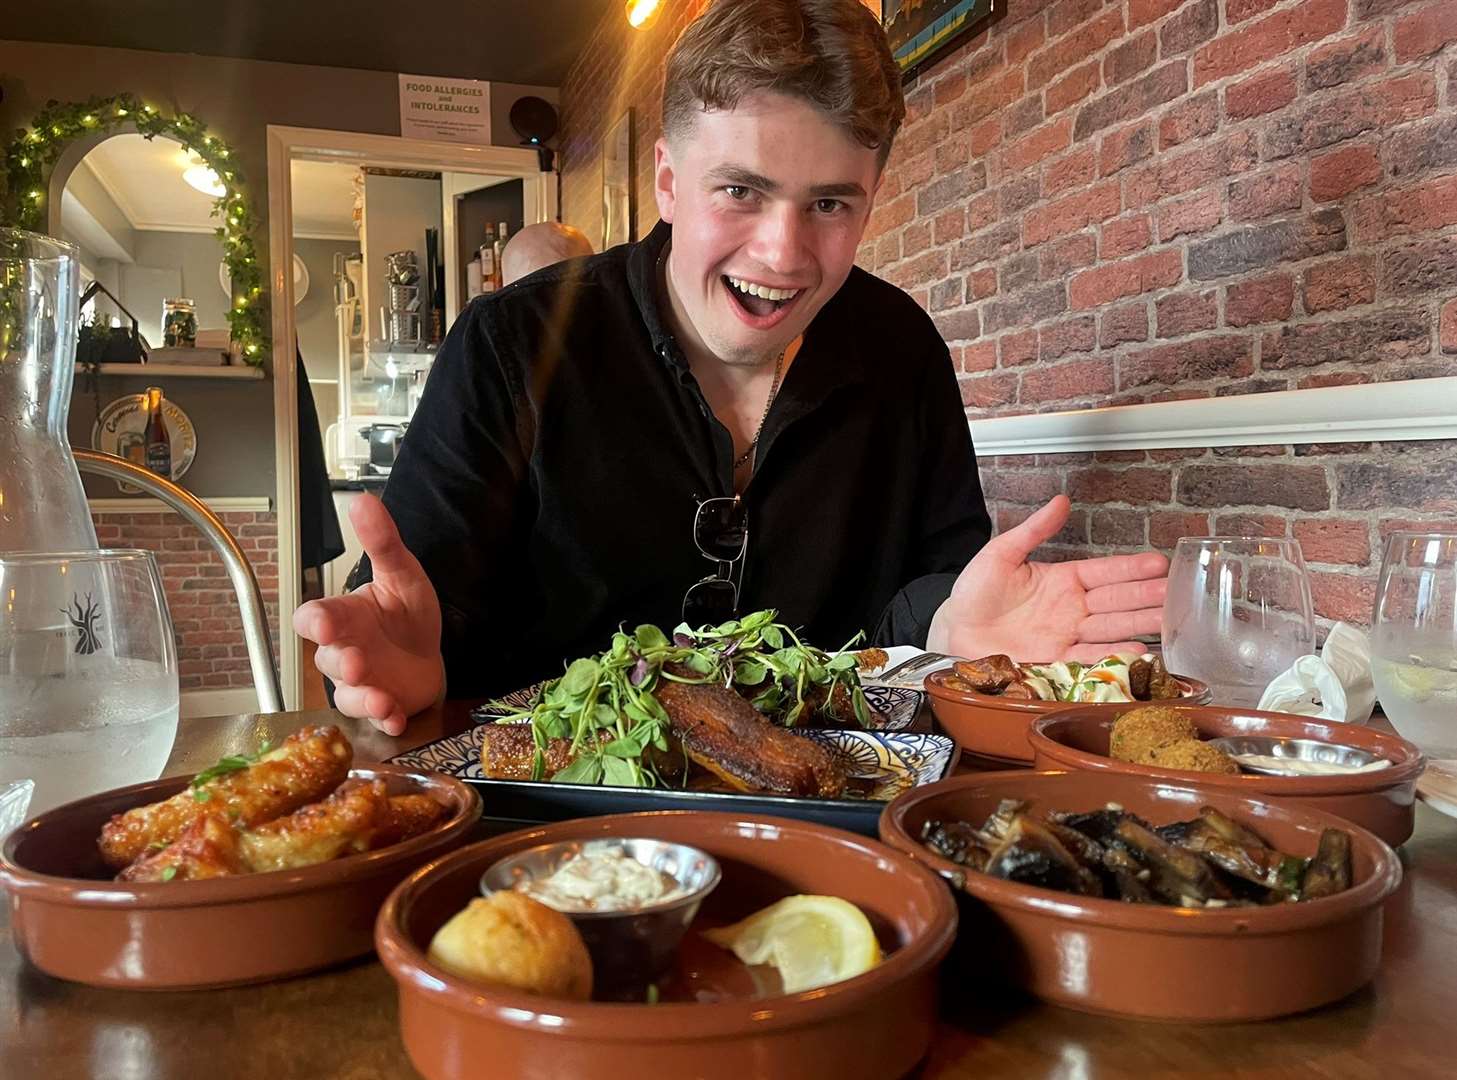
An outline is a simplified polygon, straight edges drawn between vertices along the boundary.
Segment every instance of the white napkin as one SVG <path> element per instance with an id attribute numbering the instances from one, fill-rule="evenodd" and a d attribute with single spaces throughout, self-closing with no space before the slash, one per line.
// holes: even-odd
<path id="1" fill-rule="evenodd" d="M 1258 709 L 1312 716 L 1334 721 L 1365 724 L 1372 713 L 1376 699 L 1371 670 L 1371 651 L 1368 635 L 1344 623 L 1337 623 L 1330 632 L 1319 655 L 1307 655 L 1300 658 L 1286 671 L 1270 682 L 1258 703 Z"/>

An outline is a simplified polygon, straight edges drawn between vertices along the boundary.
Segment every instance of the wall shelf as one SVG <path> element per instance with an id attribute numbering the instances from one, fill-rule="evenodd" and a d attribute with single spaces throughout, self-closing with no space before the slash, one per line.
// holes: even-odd
<path id="1" fill-rule="evenodd" d="M 260 368 L 255 368 L 244 365 L 222 366 L 143 364 L 104 364 L 100 364 L 100 374 L 114 376 L 129 376 L 150 379 L 182 377 L 191 378 L 209 378 L 255 380 L 264 378 L 264 371 Z M 82 365 L 76 364 L 76 375 L 85 374 Z"/>

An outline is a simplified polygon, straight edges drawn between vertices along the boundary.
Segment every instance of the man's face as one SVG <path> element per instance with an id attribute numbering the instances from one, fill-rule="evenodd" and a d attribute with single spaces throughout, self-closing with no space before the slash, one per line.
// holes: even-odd
<path id="1" fill-rule="evenodd" d="M 734 110 L 701 112 L 689 130 L 656 145 L 655 193 L 661 218 L 674 226 L 668 271 L 670 297 L 680 336 L 729 365 L 754 365 L 773 360 L 800 334 L 848 277 L 880 177 L 876 150 L 863 146 L 809 103 L 772 92 L 747 96 Z"/>

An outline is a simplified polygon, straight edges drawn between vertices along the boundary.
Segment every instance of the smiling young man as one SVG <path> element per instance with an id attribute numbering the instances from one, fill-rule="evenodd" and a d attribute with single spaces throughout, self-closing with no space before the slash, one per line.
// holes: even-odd
<path id="1" fill-rule="evenodd" d="M 655 148 L 655 195 L 662 220 L 644 241 L 547 269 L 467 308 L 442 347 L 382 501 L 358 499 L 352 518 L 367 552 L 348 595 L 302 605 L 293 625 L 320 646 L 315 663 L 336 685 L 336 706 L 392 732 L 448 688 L 455 698 L 500 693 L 561 671 L 563 661 L 601 649 L 618 625 L 700 623 L 768 606 L 831 649 L 863 629 L 883 643 L 919 643 L 972 656 L 1002 650 L 1021 657 L 1088 656 L 1157 626 L 1165 561 L 1155 554 L 1052 565 L 1028 563 L 1027 554 L 1059 529 L 1068 509 L 1061 498 L 993 541 L 953 367 L 929 317 L 903 292 L 852 265 L 904 109 L 899 75 L 875 18 L 856 0 L 718 0 L 685 31 L 666 63 L 663 136 Z"/>

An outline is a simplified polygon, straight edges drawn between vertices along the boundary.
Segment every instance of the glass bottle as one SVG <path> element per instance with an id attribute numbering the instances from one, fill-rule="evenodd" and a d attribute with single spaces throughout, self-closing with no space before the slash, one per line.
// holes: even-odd
<path id="1" fill-rule="evenodd" d="M 31 232 L 0 227 L 0 552 L 50 552 L 95 549 L 98 545 L 81 479 L 70 450 L 67 432 L 78 325 L 79 275 L 77 250 L 70 244 Z"/>
<path id="2" fill-rule="evenodd" d="M 508 222 L 499 222 L 494 242 L 494 259 L 495 285 L 497 289 L 504 287 L 503 272 L 503 257 L 508 231 Z"/>
<path id="3" fill-rule="evenodd" d="M 478 250 L 478 260 L 480 265 L 482 282 L 481 291 L 486 293 L 495 291 L 497 287 L 498 273 L 495 252 L 495 235 L 492 226 L 488 224 L 485 228 L 485 238 Z"/>
<path id="4" fill-rule="evenodd" d="M 197 328 L 194 300 L 188 298 L 164 298 L 163 325 L 164 347 L 195 348 Z"/>
<path id="5" fill-rule="evenodd" d="M 147 418 L 144 431 L 145 467 L 157 474 L 170 480 L 172 476 L 172 459 L 169 434 L 166 425 L 163 410 L 163 392 L 160 387 L 152 386 L 147 388 L 145 406 Z"/>

